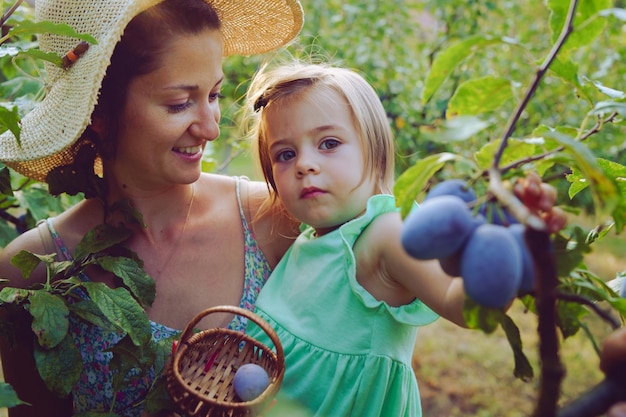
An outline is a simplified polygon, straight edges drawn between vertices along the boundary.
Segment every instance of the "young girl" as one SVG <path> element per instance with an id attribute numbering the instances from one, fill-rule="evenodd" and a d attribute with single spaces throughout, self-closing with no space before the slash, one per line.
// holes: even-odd
<path id="1" fill-rule="evenodd" d="M 300 235 L 277 266 L 259 297 L 255 311 L 275 328 L 285 350 L 286 371 L 281 390 L 283 398 L 300 403 L 315 416 L 401 417 L 421 415 L 420 397 L 411 362 L 418 327 L 430 323 L 440 316 L 464 327 L 462 311 L 465 296 L 462 280 L 445 275 L 437 261 L 419 261 L 408 256 L 401 246 L 400 232 L 403 224 L 392 193 L 394 170 L 394 145 L 385 111 L 375 91 L 361 76 L 350 70 L 322 65 L 294 64 L 259 73 L 253 82 L 248 97 L 255 110 L 253 127 L 262 171 L 274 194 L 274 204 L 281 205 L 303 224 Z M 249 328 L 250 335 L 266 343 L 271 343 L 259 328 Z"/>

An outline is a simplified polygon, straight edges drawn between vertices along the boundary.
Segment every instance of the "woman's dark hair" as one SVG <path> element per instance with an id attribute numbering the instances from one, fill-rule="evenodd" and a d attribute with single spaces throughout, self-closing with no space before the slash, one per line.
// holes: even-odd
<path id="1" fill-rule="evenodd" d="M 158 68 L 161 56 L 166 53 L 170 37 L 183 34 L 196 34 L 206 29 L 221 29 L 221 24 L 218 16 L 210 5 L 202 0 L 165 0 L 157 5 L 139 14 L 128 24 L 120 41 L 114 51 L 101 88 L 97 105 L 92 118 L 97 118 L 104 128 L 102 136 L 91 131 L 90 138 L 95 144 L 98 152 L 102 158 L 112 158 L 115 153 L 121 113 L 126 101 L 128 87 L 133 78 L 150 73 Z"/>

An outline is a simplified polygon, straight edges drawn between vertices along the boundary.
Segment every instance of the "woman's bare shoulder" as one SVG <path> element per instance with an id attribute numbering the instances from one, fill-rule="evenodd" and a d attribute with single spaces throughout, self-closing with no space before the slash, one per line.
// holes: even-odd
<path id="1" fill-rule="evenodd" d="M 25 280 L 20 269 L 11 263 L 14 256 L 23 251 L 39 255 L 46 255 L 55 251 L 51 247 L 51 241 L 49 229 L 44 224 L 43 228 L 36 227 L 21 234 L 3 248 L 0 252 L 0 278 L 9 279 L 11 286 L 24 287 L 45 280 L 45 269 L 40 265 L 29 278 Z M 51 219 L 55 229 L 63 238 L 64 244 L 75 245 L 74 236 L 83 236 L 89 228 L 87 212 L 94 212 L 87 207 L 92 203 L 81 202 Z"/>

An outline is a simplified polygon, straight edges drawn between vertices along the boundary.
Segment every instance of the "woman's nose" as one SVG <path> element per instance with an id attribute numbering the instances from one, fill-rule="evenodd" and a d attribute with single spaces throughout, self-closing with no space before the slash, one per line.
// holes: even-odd
<path id="1" fill-rule="evenodd" d="M 189 127 L 189 132 L 195 137 L 197 137 L 207 141 L 212 141 L 219 137 L 220 131 L 219 126 L 219 122 L 221 115 L 220 109 L 218 103 L 206 103 L 205 105 L 199 106 L 193 122 Z"/>

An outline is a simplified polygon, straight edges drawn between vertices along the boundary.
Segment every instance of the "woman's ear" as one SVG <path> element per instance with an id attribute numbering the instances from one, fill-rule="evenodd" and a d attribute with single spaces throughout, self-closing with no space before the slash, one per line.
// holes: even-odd
<path id="1" fill-rule="evenodd" d="M 105 127 L 104 119 L 97 114 L 94 113 L 92 117 L 92 121 L 90 126 L 92 130 L 96 133 L 101 137 L 103 137 L 104 131 L 104 125 Z"/>

